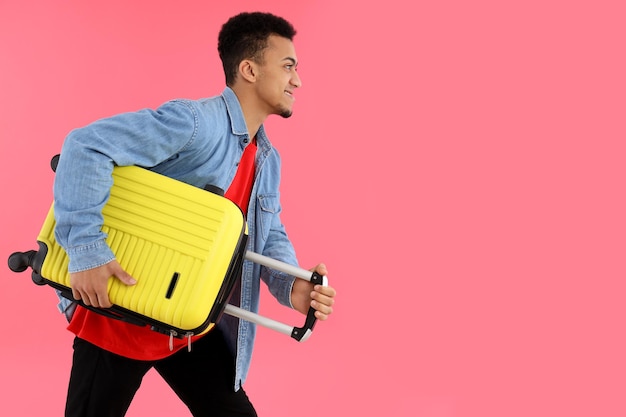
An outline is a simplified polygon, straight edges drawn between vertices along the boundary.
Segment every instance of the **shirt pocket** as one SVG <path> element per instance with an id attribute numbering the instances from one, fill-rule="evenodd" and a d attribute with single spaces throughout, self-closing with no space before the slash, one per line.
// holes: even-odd
<path id="1" fill-rule="evenodd" d="M 279 198 L 278 194 L 261 194 L 257 196 L 258 208 L 258 224 L 263 240 L 267 240 L 274 216 L 279 212 Z"/>

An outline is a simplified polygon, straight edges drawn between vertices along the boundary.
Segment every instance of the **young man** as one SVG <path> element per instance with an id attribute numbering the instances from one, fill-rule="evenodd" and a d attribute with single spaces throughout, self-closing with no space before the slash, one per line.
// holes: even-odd
<path id="1" fill-rule="evenodd" d="M 266 13 L 241 13 L 225 23 L 219 34 L 218 49 L 225 73 L 227 86 L 219 96 L 201 100 L 172 100 L 153 110 L 148 109 L 100 120 L 70 133 L 64 143 L 56 173 L 54 187 L 56 226 L 56 238 L 68 253 L 72 295 L 91 307 L 111 307 L 107 292 L 108 279 L 117 279 L 130 286 L 136 282 L 116 261 L 101 231 L 103 206 L 108 199 L 113 166 L 138 165 L 199 187 L 211 184 L 226 190 L 226 196 L 238 204 L 247 216 L 250 250 L 296 265 L 295 253 L 279 217 L 281 209 L 279 199 L 280 157 L 268 140 L 262 123 L 272 113 L 287 118 L 292 114 L 295 90 L 302 85 L 296 70 L 298 62 L 293 43 L 295 30 L 285 19 Z M 149 329 L 111 319 L 83 308 L 61 302 L 70 321 L 68 329 L 75 333 L 74 354 L 66 407 L 66 416 L 124 416 L 146 372 L 154 367 L 196 416 L 255 416 L 256 412 L 241 387 L 248 372 L 255 335 L 255 325 L 224 315 L 216 327 L 205 335 L 192 337 L 192 351 L 185 350 L 187 340 L 177 340 L 172 351 L 169 337 Z M 312 306 L 318 320 L 326 320 L 331 312 L 336 291 L 331 287 L 320 287 L 247 261 L 229 302 L 253 311 L 258 311 L 261 278 L 279 302 L 304 313 Z M 319 274 L 327 275 L 326 267 L 321 263 L 314 268 Z"/>

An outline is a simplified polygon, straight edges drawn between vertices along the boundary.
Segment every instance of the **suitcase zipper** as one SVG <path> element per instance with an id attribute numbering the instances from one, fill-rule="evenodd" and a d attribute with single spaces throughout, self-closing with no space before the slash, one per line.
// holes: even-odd
<path id="1" fill-rule="evenodd" d="M 173 351 L 173 337 L 177 335 L 176 331 L 172 330 L 170 330 L 169 345 L 169 350 L 172 351 Z"/>
<path id="2" fill-rule="evenodd" d="M 188 340 L 188 352 L 191 352 L 191 347 L 192 343 L 191 342 L 191 338 L 193 334 L 193 332 L 188 332 L 187 331 L 186 336 Z"/>
<path id="3" fill-rule="evenodd" d="M 191 338 L 194 334 L 193 332 L 186 332 L 184 337 L 187 337 L 187 346 L 188 352 L 191 352 L 192 341 Z M 174 336 L 177 336 L 177 332 L 174 330 L 170 330 L 169 335 L 169 350 L 173 352 L 173 340 Z"/>

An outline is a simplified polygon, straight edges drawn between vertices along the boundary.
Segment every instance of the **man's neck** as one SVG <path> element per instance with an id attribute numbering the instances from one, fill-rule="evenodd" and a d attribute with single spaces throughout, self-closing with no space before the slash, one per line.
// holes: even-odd
<path id="1" fill-rule="evenodd" d="M 264 122 L 268 115 L 265 112 L 259 111 L 259 106 L 255 99 L 255 97 L 246 93 L 245 89 L 239 88 L 232 86 L 231 88 L 236 95 L 239 101 L 247 127 L 248 133 L 251 138 L 255 137 L 260 127 Z"/>

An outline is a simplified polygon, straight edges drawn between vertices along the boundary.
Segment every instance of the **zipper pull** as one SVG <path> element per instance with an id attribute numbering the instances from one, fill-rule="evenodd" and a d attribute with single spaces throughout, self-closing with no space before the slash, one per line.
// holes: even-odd
<path id="1" fill-rule="evenodd" d="M 169 345 L 169 350 L 172 351 L 173 351 L 173 339 L 176 334 L 177 333 L 173 330 L 170 330 Z"/>
<path id="2" fill-rule="evenodd" d="M 191 340 L 191 336 L 194 334 L 191 332 L 187 332 L 186 334 L 188 341 L 188 352 L 191 352 L 191 347 L 192 345 Z"/>

